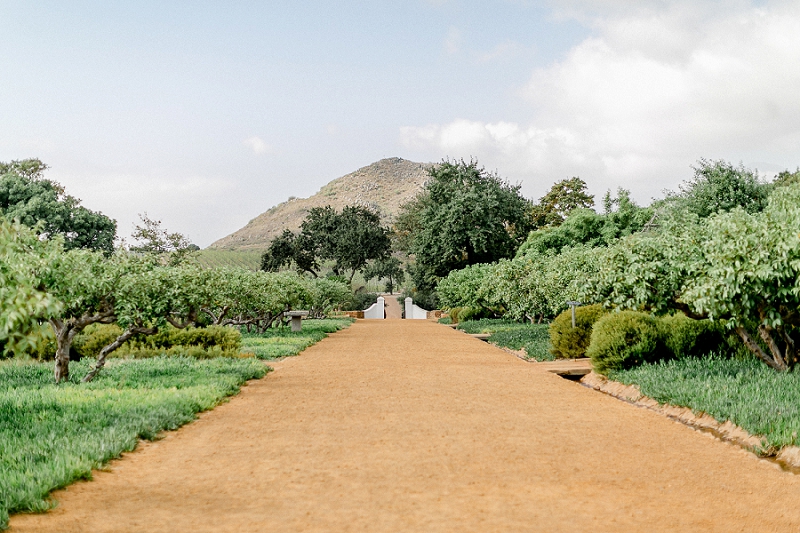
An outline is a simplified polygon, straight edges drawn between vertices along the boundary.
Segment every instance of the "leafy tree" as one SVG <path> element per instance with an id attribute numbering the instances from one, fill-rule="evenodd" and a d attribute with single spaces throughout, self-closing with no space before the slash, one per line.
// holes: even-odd
<path id="1" fill-rule="evenodd" d="M 225 325 L 253 327 L 260 331 L 264 331 L 275 323 L 285 311 L 312 304 L 314 299 L 308 281 L 292 271 L 275 273 L 259 271 L 255 272 L 239 268 L 225 268 L 216 270 L 206 282 L 210 288 L 208 301 L 202 305 L 201 311 L 210 317 L 214 325 Z"/>
<path id="2" fill-rule="evenodd" d="M 800 183 L 800 167 L 794 172 L 790 172 L 787 170 L 782 171 L 777 174 L 772 184 L 772 188 L 793 184 Z"/>
<path id="3" fill-rule="evenodd" d="M 141 223 L 135 226 L 132 235 L 137 244 L 130 247 L 131 251 L 141 253 L 153 254 L 160 257 L 164 263 L 174 266 L 183 263 L 188 256 L 199 248 L 191 243 L 185 235 L 177 232 L 170 232 L 163 228 L 160 220 L 152 219 L 146 213 L 138 215 Z"/>
<path id="4" fill-rule="evenodd" d="M 768 365 L 778 370 L 788 370 L 798 364 L 798 344 L 800 336 L 800 186 L 796 184 L 779 188 L 773 193 L 765 210 L 760 213 L 748 213 L 743 207 L 711 218 L 708 222 L 708 237 L 703 243 L 704 265 L 698 275 L 688 281 L 684 298 L 698 312 L 723 321 L 739 335 L 747 348 Z"/>
<path id="5" fill-rule="evenodd" d="M 681 184 L 679 193 L 669 193 L 665 201 L 667 207 L 685 210 L 703 218 L 719 212 L 727 212 L 739 206 L 749 213 L 760 212 L 766 205 L 769 187 L 759 179 L 758 175 L 742 166 L 736 167 L 722 160 L 716 161 L 701 159 L 694 168 L 694 178 Z"/>
<path id="6" fill-rule="evenodd" d="M 395 257 L 390 256 L 384 259 L 380 259 L 373 262 L 364 269 L 363 274 L 366 281 L 373 279 L 386 279 L 386 291 L 393 295 L 393 290 L 396 284 L 401 284 L 405 279 L 405 271 L 403 270 L 401 261 Z"/>
<path id="7" fill-rule="evenodd" d="M 80 205 L 80 200 L 67 194 L 62 186 L 56 182 L 42 177 L 47 166 L 36 158 L 0 164 L 0 214 L 11 220 L 15 219 L 30 227 L 37 227 L 39 232 L 47 236 L 58 235 L 63 236 L 65 250 L 85 248 L 104 252 L 107 256 L 113 251 L 116 232 L 116 222 L 101 213 L 91 211 Z"/>
<path id="8" fill-rule="evenodd" d="M 582 208 L 574 209 L 560 225 L 541 228 L 532 232 L 517 252 L 517 256 L 526 256 L 545 253 L 550 250 L 558 253 L 562 248 L 580 245 L 587 245 L 592 247 L 609 245 L 621 237 L 640 231 L 652 217 L 653 209 L 639 207 L 630 197 L 629 190 L 619 189 L 616 197 L 612 197 L 609 190 L 604 200 L 605 213 L 599 214 L 590 209 Z"/>
<path id="9" fill-rule="evenodd" d="M 450 272 L 473 264 L 488 263 L 512 256 L 531 228 L 530 217 L 530 202 L 521 196 L 519 185 L 512 186 L 496 175 L 489 173 L 474 161 L 467 163 L 462 160 L 455 162 L 446 161 L 430 169 L 430 179 L 417 199 L 403 207 L 395 227 L 408 247 L 405 251 L 414 256 L 415 263 L 410 272 L 418 290 L 432 290 L 438 281 Z"/>
<path id="10" fill-rule="evenodd" d="M 307 282 L 311 298 L 309 308 L 311 316 L 322 317 L 333 309 L 338 308 L 350 302 L 353 296 L 349 286 L 344 282 L 338 280 L 327 278 L 315 278 Z"/>
<path id="11" fill-rule="evenodd" d="M 358 206 L 345 206 L 340 214 L 331 206 L 312 208 L 301 225 L 301 233 L 296 235 L 287 230 L 273 241 L 262 257 L 262 271 L 276 271 L 293 263 L 299 272 L 306 272 L 315 277 L 319 277 L 322 261 L 334 261 L 333 273 L 338 276 L 347 274 L 351 283 L 355 273 L 364 269 L 370 260 L 382 260 L 388 257 L 391 247 L 391 242 L 388 229 L 382 226 L 378 214 L 364 207 Z"/>
<path id="12" fill-rule="evenodd" d="M 696 313 L 692 306 L 683 299 L 687 282 L 697 275 L 701 275 L 705 265 L 703 246 L 708 238 L 707 225 L 701 224 L 698 216 L 685 212 L 682 217 L 668 218 L 658 232 L 635 234 L 619 240 L 607 248 L 599 251 L 597 273 L 587 280 L 584 298 L 589 301 L 602 302 L 611 307 L 634 310 L 646 310 L 660 315 L 679 310 L 691 318 L 706 318 Z"/>
<path id="13" fill-rule="evenodd" d="M 587 194 L 587 183 L 578 177 L 568 178 L 555 183 L 547 193 L 532 208 L 532 220 L 534 227 L 540 228 L 548 226 L 559 226 L 573 210 L 581 208 L 590 210 L 594 204 L 594 196 Z"/>
<path id="14" fill-rule="evenodd" d="M 38 323 L 61 310 L 61 303 L 47 292 L 40 282 L 42 277 L 48 275 L 61 250 L 61 241 L 40 240 L 33 230 L 17 222 L 11 222 L 0 216 L 0 357 L 27 352 L 36 344 Z"/>

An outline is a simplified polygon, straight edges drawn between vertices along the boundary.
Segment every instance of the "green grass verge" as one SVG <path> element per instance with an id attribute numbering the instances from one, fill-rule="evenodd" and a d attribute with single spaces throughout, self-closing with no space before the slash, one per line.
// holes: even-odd
<path id="1" fill-rule="evenodd" d="M 241 352 L 246 353 L 253 353 L 257 358 L 267 360 L 296 355 L 308 347 L 323 339 L 329 334 L 349 326 L 355 320 L 348 318 L 339 319 L 321 319 L 303 320 L 301 332 L 291 332 L 289 327 L 273 328 L 262 334 L 242 332 L 242 341 Z"/>
<path id="2" fill-rule="evenodd" d="M 471 321 L 459 322 L 458 329 L 468 333 L 490 333 L 489 342 L 498 346 L 516 350 L 525 349 L 528 358 L 540 361 L 547 361 L 555 359 L 550 352 L 550 339 L 548 330 L 549 324 L 534 324 L 522 323 L 501 319 L 482 319 Z"/>
<path id="3" fill-rule="evenodd" d="M 769 445 L 775 448 L 797 444 L 800 431 L 800 371 L 776 372 L 755 359 L 727 359 L 716 356 L 701 358 L 686 358 L 644 365 L 630 370 L 611 372 L 609 378 L 623 383 L 638 385 L 642 393 L 660 402 L 689 408 L 696 412 L 705 412 L 721 422 L 729 420 L 752 434 L 765 437 Z"/>
<path id="4" fill-rule="evenodd" d="M 52 491 L 80 479 L 90 479 L 92 471 L 123 452 L 133 450 L 139 439 L 154 439 L 161 431 L 175 429 L 195 418 L 196 413 L 212 408 L 228 396 L 235 394 L 246 380 L 263 377 L 269 369 L 259 360 L 222 358 L 203 360 L 181 357 L 159 357 L 145 360 L 112 360 L 92 383 L 80 384 L 77 380 L 88 372 L 89 360 L 71 364 L 72 381 L 58 385 L 53 384 L 52 364 L 8 362 L 0 365 L 0 529 L 7 527 L 9 513 L 27 511 L 43 511 L 53 506 L 47 495 Z"/>

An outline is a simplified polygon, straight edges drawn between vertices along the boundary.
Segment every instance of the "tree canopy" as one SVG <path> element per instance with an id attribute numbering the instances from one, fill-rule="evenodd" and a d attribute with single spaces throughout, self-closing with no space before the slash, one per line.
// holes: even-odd
<path id="1" fill-rule="evenodd" d="M 586 182 L 578 177 L 574 177 L 556 182 L 532 209 L 533 227 L 559 226 L 571 212 L 577 209 L 591 209 L 594 204 L 594 197 L 588 194 Z"/>
<path id="2" fill-rule="evenodd" d="M 44 172 L 48 167 L 36 158 L 0 164 L 0 213 L 10 220 L 17 220 L 29 227 L 36 227 L 40 233 L 51 236 L 56 235 L 63 235 L 65 250 L 84 248 L 105 252 L 108 256 L 113 250 L 116 233 L 116 222 L 101 213 L 92 211 L 80 205 L 80 200 L 67 194 L 62 186 L 54 181 L 44 178 Z"/>
<path id="3" fill-rule="evenodd" d="M 391 249 L 391 242 L 388 228 L 381 225 L 379 215 L 366 207 L 358 206 L 345 206 L 340 213 L 330 206 L 312 208 L 301 225 L 301 231 L 297 235 L 288 230 L 272 241 L 269 248 L 262 256 L 262 271 L 276 271 L 285 266 L 294 265 L 298 272 L 310 273 L 314 278 L 320 275 L 322 262 L 333 261 L 333 273 L 337 276 L 348 275 L 351 282 L 356 272 L 361 271 L 373 260 L 383 260 L 389 257 Z"/>
<path id="4" fill-rule="evenodd" d="M 452 271 L 474 264 L 491 262 L 512 257 L 531 228 L 531 203 L 520 195 L 520 185 L 512 185 L 481 167 L 474 161 L 460 161 L 445 161 L 430 169 L 430 179 L 416 199 L 404 206 L 396 222 L 396 227 L 400 237 L 399 241 L 408 253 L 414 256 L 415 264 L 412 274 L 418 289 L 433 289 L 437 281 Z"/>

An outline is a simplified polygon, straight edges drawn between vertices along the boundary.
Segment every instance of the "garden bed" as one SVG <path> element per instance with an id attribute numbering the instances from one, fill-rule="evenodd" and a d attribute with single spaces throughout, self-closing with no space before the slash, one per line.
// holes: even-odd
<path id="1" fill-rule="evenodd" d="M 0 365 L 0 472 L 0 528 L 7 524 L 9 512 L 41 511 L 53 506 L 48 496 L 51 491 L 81 479 L 91 479 L 92 471 L 124 452 L 133 450 L 140 439 L 154 439 L 162 431 L 175 429 L 195 418 L 196 413 L 213 408 L 228 396 L 235 394 L 247 380 L 263 377 L 270 369 L 256 359 L 219 358 L 203 360 L 184 357 L 158 357 L 148 359 L 111 361 L 92 383 L 83 384 L 78 381 L 88 371 L 90 359 L 73 363 L 70 382 L 54 385 L 52 364 L 7 362 Z"/>
<path id="2" fill-rule="evenodd" d="M 611 373 L 608 380 L 596 374 L 591 374 L 580 381 L 586 385 L 616 397 L 655 411 L 698 429 L 709 432 L 724 440 L 733 442 L 761 456 L 775 460 L 782 466 L 795 472 L 800 472 L 800 449 L 797 445 L 800 431 L 800 372 L 777 372 L 755 359 L 731 359 L 712 356 L 703 358 L 688 358 L 643 365 L 633 369 Z"/>
<path id="3" fill-rule="evenodd" d="M 500 319 L 482 319 L 459 322 L 456 327 L 461 331 L 471 334 L 490 334 L 487 340 L 492 344 L 512 351 L 517 355 L 521 356 L 527 360 L 540 361 L 549 361 L 555 359 L 550 352 L 550 339 L 548 330 L 549 324 L 535 324 L 523 323 Z"/>

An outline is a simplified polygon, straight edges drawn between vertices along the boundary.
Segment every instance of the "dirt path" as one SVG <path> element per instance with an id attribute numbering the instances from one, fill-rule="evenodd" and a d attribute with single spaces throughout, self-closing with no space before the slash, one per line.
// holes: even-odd
<path id="1" fill-rule="evenodd" d="M 384 296 L 386 307 L 386 319 L 402 319 L 402 312 L 401 305 L 396 295 L 389 295 L 387 292 L 381 295 Z"/>
<path id="2" fill-rule="evenodd" d="M 734 446 L 719 441 L 643 409 L 639 409 L 543 371 L 467 335 L 427 321 L 361 321 L 304 352 L 277 364 L 275 372 L 245 388 L 242 394 L 179 431 L 114 463 L 111 472 L 97 473 L 95 481 L 76 484 L 56 494 L 60 507 L 45 515 L 19 515 L 12 518 L 12 532 L 129 531 L 322 532 L 377 531 L 396 532 L 637 531 L 800 531 L 800 479 Z"/>

